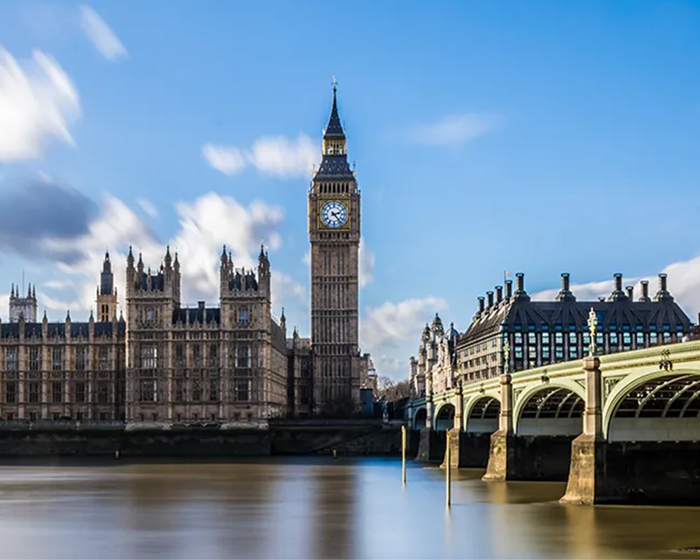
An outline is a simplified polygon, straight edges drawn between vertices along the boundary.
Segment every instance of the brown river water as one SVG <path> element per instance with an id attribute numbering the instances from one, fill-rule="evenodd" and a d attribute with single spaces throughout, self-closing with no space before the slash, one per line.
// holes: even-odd
<path id="1" fill-rule="evenodd" d="M 195 463 L 179 462 L 136 463 L 125 461 L 95 462 L 5 462 L 0 465 L 0 558 L 663 558 L 699 558 L 700 552 L 677 552 L 685 547 L 700 547 L 700 508 L 616 507 L 563 506 L 556 502 L 565 490 L 561 483 L 485 483 L 480 480 L 482 470 L 454 470 L 451 509 L 445 507 L 445 471 L 409 462 L 407 486 L 401 487 L 401 462 L 394 459 L 268 458 L 248 461 Z"/>

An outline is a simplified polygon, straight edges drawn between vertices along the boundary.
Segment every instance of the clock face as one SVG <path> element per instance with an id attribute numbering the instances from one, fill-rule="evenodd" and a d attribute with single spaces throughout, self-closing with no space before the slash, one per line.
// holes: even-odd
<path id="1" fill-rule="evenodd" d="M 336 228 L 343 226 L 347 222 L 348 214 L 346 206 L 342 203 L 338 201 L 332 201 L 327 203 L 322 207 L 321 214 L 321 220 L 327 227 Z"/>

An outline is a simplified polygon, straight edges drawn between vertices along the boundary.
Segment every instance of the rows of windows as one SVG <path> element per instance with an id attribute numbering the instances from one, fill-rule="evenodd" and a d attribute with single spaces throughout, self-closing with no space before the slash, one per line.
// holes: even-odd
<path id="1" fill-rule="evenodd" d="M 189 383 L 184 378 L 175 378 L 173 400 L 174 402 L 203 401 L 215 402 L 221 400 L 222 395 L 219 378 L 190 379 Z M 166 389 L 163 386 L 159 387 L 158 381 L 154 379 L 144 379 L 140 381 L 139 392 L 139 401 L 144 402 L 157 402 L 163 398 L 159 396 L 159 389 Z M 234 378 L 231 395 L 234 402 L 247 402 L 252 400 L 252 380 L 248 378 Z"/>
<path id="2" fill-rule="evenodd" d="M 53 346 L 50 350 L 50 369 L 53 371 L 61 371 L 66 369 L 67 364 L 65 358 L 64 346 Z M 78 345 L 73 348 L 75 359 L 75 371 L 86 371 L 89 366 L 89 346 L 85 345 Z M 5 371 L 11 372 L 19 370 L 19 346 L 7 346 L 5 349 Z M 40 371 L 42 363 L 42 346 L 33 345 L 28 347 L 28 371 Z M 99 370 L 106 371 L 110 369 L 110 348 L 107 346 L 99 346 L 97 352 L 97 366 Z"/>
<path id="3" fill-rule="evenodd" d="M 194 368 L 211 367 L 217 368 L 220 364 L 218 343 L 212 343 L 205 347 L 201 344 L 190 344 L 191 356 L 190 366 Z M 253 354 L 251 345 L 247 343 L 231 344 L 230 351 L 230 363 L 233 368 L 253 368 Z M 141 347 L 141 369 L 153 370 L 163 366 L 163 355 L 159 363 L 158 345 L 144 344 Z M 175 367 L 181 368 L 188 364 L 185 344 L 176 342 L 174 351 L 175 355 Z"/>
<path id="4" fill-rule="evenodd" d="M 59 404 L 65 401 L 77 403 L 88 403 L 89 387 L 86 381 L 77 381 L 70 383 L 59 381 L 46 382 L 42 390 L 42 382 L 34 381 L 27 381 L 25 387 L 25 401 L 32 404 L 45 402 Z M 93 384 L 94 395 L 91 401 L 100 404 L 108 404 L 112 402 L 111 398 L 114 393 L 112 381 L 98 381 Z M 8 404 L 20 404 L 19 388 L 20 381 L 5 381 L 4 386 L 4 402 Z M 46 396 L 46 402 L 42 397 L 42 391 Z M 67 389 L 69 392 L 68 396 L 63 392 Z"/>

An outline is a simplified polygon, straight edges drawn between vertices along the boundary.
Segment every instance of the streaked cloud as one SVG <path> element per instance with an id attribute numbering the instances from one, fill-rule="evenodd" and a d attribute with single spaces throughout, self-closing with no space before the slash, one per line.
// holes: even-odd
<path id="1" fill-rule="evenodd" d="M 141 208 L 149 217 L 154 218 L 158 216 L 158 211 L 156 207 L 147 199 L 143 198 L 137 198 L 137 203 Z"/>
<path id="2" fill-rule="evenodd" d="M 319 148 L 306 134 L 300 134 L 295 138 L 291 139 L 284 136 L 261 137 L 255 141 L 249 149 L 208 143 L 203 146 L 202 153 L 206 161 L 215 169 L 227 175 L 234 175 L 251 166 L 264 175 L 282 179 L 302 177 L 309 177 L 312 172 L 313 165 L 319 158 Z"/>
<path id="3" fill-rule="evenodd" d="M 373 281 L 374 277 L 375 254 L 367 247 L 365 239 L 361 237 L 358 257 L 359 261 L 359 279 L 358 279 L 360 288 L 364 288 Z"/>
<path id="4" fill-rule="evenodd" d="M 104 58 L 110 61 L 114 61 L 120 58 L 128 56 L 127 50 L 116 35 L 108 25 L 97 13 L 94 9 L 86 5 L 80 6 L 80 22 L 83 30 L 87 37 Z"/>
<path id="5" fill-rule="evenodd" d="M 407 134 L 408 140 L 414 143 L 429 145 L 460 145 L 484 135 L 494 130 L 500 126 L 503 120 L 501 116 L 494 114 L 462 113 L 445 116 L 434 122 L 415 126 L 408 129 Z"/>
<path id="6" fill-rule="evenodd" d="M 73 140 L 68 128 L 80 117 L 80 104 L 77 90 L 70 78 L 52 57 L 38 50 L 33 51 L 31 60 L 21 64 L 7 51 L 0 46 L 0 162 L 8 162 L 38 158 L 42 155 L 44 142 L 49 137 L 55 137 L 72 146 Z"/>

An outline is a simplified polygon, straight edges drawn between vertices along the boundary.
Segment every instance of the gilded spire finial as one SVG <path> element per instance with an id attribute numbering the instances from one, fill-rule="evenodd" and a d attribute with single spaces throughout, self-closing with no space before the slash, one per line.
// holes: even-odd
<path id="1" fill-rule="evenodd" d="M 337 78 L 334 74 L 332 82 L 333 90 L 335 92 L 337 91 L 337 87 L 338 83 Z"/>

